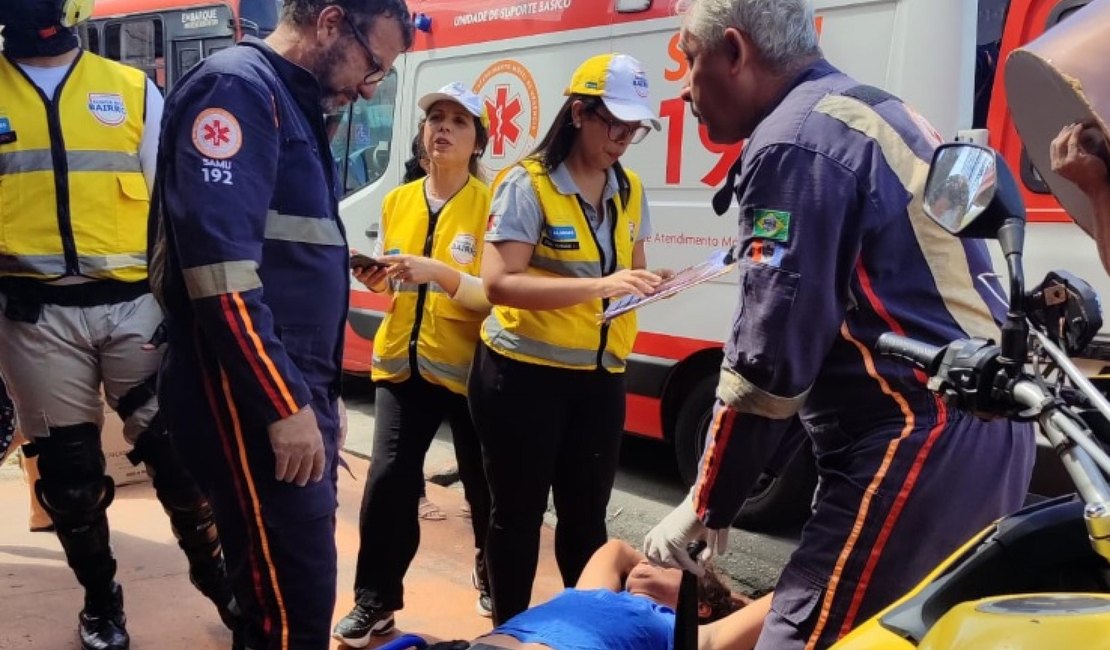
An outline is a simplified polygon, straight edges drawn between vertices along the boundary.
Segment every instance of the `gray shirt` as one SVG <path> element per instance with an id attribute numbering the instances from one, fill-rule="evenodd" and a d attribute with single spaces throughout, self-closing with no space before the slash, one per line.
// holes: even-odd
<path id="1" fill-rule="evenodd" d="M 485 236 L 487 242 L 512 241 L 533 244 L 539 244 L 545 220 L 538 197 L 527 171 L 520 165 L 511 170 L 497 187 L 492 198 L 490 226 Z M 600 216 L 597 209 L 584 198 L 581 202 L 590 225 L 607 260 L 613 260 L 612 221 L 615 217 L 608 212 L 609 200 L 617 194 L 618 186 L 615 172 L 611 167 L 607 172 L 607 181 L 603 190 L 602 203 L 605 208 Z M 581 198 L 581 193 L 565 165 L 561 164 L 549 173 L 552 182 L 558 192 L 565 195 L 577 195 Z M 647 240 L 652 233 L 648 203 L 645 191 L 641 196 L 641 222 L 635 241 Z"/>

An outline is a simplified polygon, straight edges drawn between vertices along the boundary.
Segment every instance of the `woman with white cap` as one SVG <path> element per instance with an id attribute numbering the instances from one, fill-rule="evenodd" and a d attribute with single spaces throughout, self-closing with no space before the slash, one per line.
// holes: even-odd
<path id="1" fill-rule="evenodd" d="M 482 321 L 490 309 L 479 276 L 482 238 L 490 208 L 490 191 L 479 177 L 479 160 L 488 141 L 488 119 L 480 98 L 458 82 L 422 97 L 417 104 L 426 114 L 420 125 L 427 176 L 393 189 L 384 200 L 374 258 L 352 258 L 354 276 L 373 291 L 390 293 L 393 301 L 375 337 L 372 373 L 376 386 L 376 415 L 372 458 L 360 515 L 360 542 L 355 581 L 355 607 L 336 625 L 332 636 L 352 647 L 366 647 L 372 635 L 388 633 L 394 626 L 394 612 L 403 607 L 403 578 L 419 546 L 418 502 L 423 492 L 423 460 L 434 436 L 444 418 L 451 424 L 460 474 L 471 513 L 478 549 L 488 522 L 489 498 L 478 442 L 467 406 L 466 381 Z M 480 549 L 473 582 L 482 592 L 485 581 Z"/>
<path id="2" fill-rule="evenodd" d="M 549 491 L 553 491 L 557 519 L 555 553 L 565 587 L 574 586 L 592 553 L 607 541 L 606 508 L 614 481 L 625 414 L 624 368 L 637 331 L 634 313 L 601 324 L 599 317 L 611 299 L 630 294 L 649 295 L 663 278 L 646 270 L 644 243 L 651 231 L 646 199 L 640 178 L 620 164 L 622 154 L 660 124 L 649 104 L 647 77 L 637 60 L 624 54 L 605 54 L 588 59 L 573 73 L 566 100 L 536 151 L 496 182 L 482 265 L 482 278 L 494 309 L 485 322 L 469 385 L 469 400 L 481 442 L 492 499 L 492 517 L 485 545 L 495 624 L 504 622 L 528 607 L 538 558 L 539 535 Z"/>

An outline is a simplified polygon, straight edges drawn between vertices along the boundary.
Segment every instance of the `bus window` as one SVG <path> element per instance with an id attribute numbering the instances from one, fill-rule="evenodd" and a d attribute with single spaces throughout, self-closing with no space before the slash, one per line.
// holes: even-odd
<path id="1" fill-rule="evenodd" d="M 79 26 L 77 30 L 80 45 L 83 49 L 96 54 L 101 54 L 100 37 L 98 25 L 86 23 Z"/>
<path id="2" fill-rule="evenodd" d="M 161 18 L 142 18 L 128 21 L 111 23 L 106 26 L 103 48 L 103 52 L 106 57 L 143 70 L 161 89 L 165 91 L 165 65 L 163 41 L 163 26 Z"/>
<path id="3" fill-rule="evenodd" d="M 331 134 L 331 149 L 338 168 L 345 179 L 344 195 L 352 193 L 374 182 L 383 175 L 389 163 L 394 122 L 394 111 L 397 89 L 397 74 L 393 70 L 380 84 L 371 100 L 359 99 L 346 110 L 328 121 Z"/>

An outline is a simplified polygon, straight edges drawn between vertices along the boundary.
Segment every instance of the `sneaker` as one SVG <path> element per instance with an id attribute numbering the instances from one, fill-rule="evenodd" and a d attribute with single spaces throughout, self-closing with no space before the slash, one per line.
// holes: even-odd
<path id="1" fill-rule="evenodd" d="M 488 618 L 492 618 L 492 600 L 489 591 L 488 586 L 485 581 L 480 579 L 476 568 L 472 570 L 472 583 L 474 588 L 480 593 L 476 603 L 476 610 L 479 615 Z"/>
<path id="2" fill-rule="evenodd" d="M 363 648 L 369 645 L 371 636 L 385 635 L 394 630 L 394 612 L 365 607 L 356 604 L 349 613 L 336 624 L 333 630 L 332 637 L 350 647 L 357 648 Z"/>
<path id="3" fill-rule="evenodd" d="M 126 617 L 123 612 L 122 589 L 118 584 L 113 583 L 106 597 L 99 599 L 93 599 L 86 595 L 84 609 L 80 612 L 78 634 L 83 650 L 129 650 L 129 636 L 126 629 Z"/>

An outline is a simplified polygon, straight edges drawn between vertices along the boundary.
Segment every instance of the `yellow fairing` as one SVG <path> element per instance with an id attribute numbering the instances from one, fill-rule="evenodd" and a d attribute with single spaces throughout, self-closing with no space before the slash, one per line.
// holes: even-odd
<path id="1" fill-rule="evenodd" d="M 86 277 L 135 282 L 146 278 L 146 231 L 149 197 L 138 156 L 143 130 L 147 81 L 143 72 L 84 52 L 77 59 L 57 98 L 57 141 L 52 132 L 48 110 L 36 87 L 6 59 L 0 56 L 0 115 L 18 138 L 0 147 L 0 274 L 51 280 L 77 271 Z M 66 242 L 72 235 L 68 259 Z M 56 185 L 56 175 L 65 181 Z"/>
<path id="2" fill-rule="evenodd" d="M 952 650 L 963 649 L 986 650 L 1086 650 L 1110 649 L 1110 596 L 1103 594 L 1030 594 L 995 597 L 960 604 L 950 610 L 932 627 L 919 646 L 920 650 Z"/>
<path id="3" fill-rule="evenodd" d="M 883 616 L 903 603 L 913 598 L 956 564 L 960 562 L 985 539 L 997 531 L 996 525 L 992 524 L 970 540 L 962 547 L 952 554 L 912 590 L 896 602 L 855 629 L 832 646 L 832 650 L 914 650 L 918 646 L 882 626 L 880 621 Z"/>

